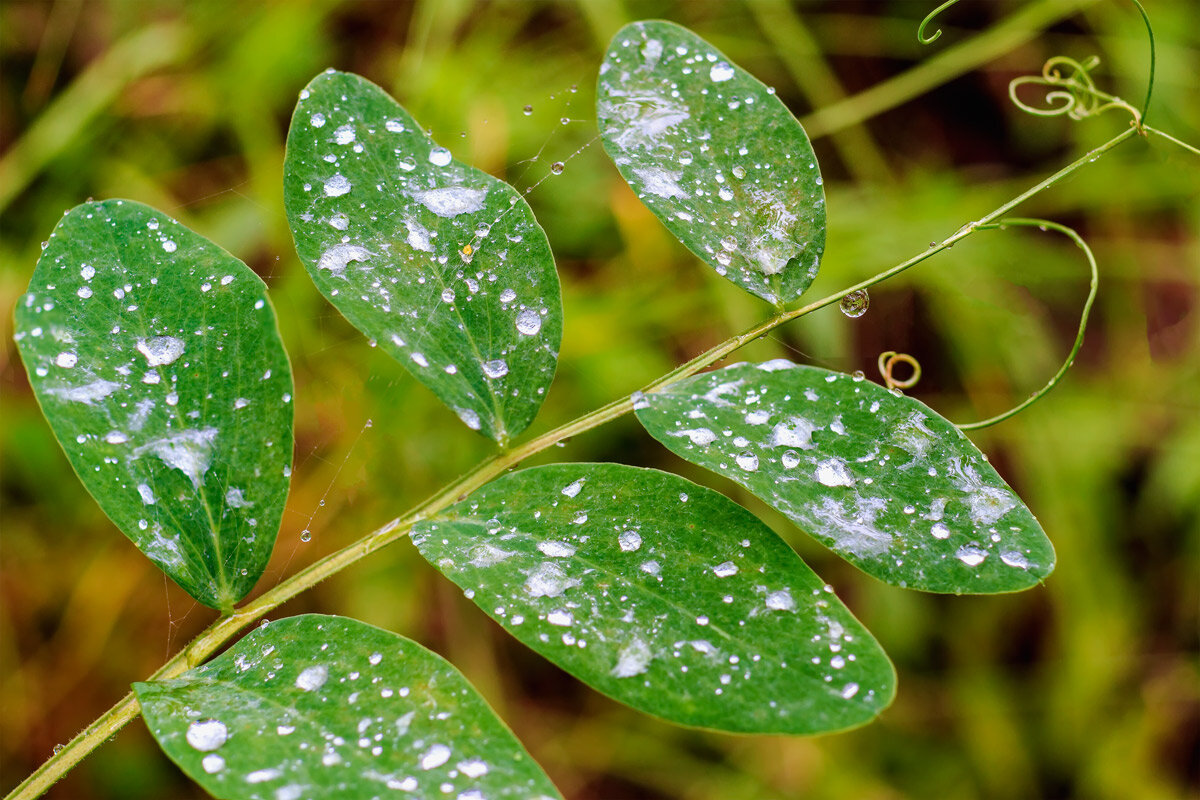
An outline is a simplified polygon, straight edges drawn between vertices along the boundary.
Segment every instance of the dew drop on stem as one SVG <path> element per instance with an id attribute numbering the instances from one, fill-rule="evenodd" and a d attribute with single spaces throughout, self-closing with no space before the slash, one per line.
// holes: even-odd
<path id="1" fill-rule="evenodd" d="M 851 292 L 842 297 L 840 304 L 840 308 L 843 314 L 851 318 L 857 318 L 865 314 L 869 306 L 869 296 L 867 290 L 863 289 Z"/>

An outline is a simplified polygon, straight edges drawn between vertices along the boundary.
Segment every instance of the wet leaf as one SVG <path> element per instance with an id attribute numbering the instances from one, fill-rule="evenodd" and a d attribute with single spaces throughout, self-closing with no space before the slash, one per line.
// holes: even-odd
<path id="1" fill-rule="evenodd" d="M 613 464 L 566 464 L 533 468 L 504 476 L 414 530 L 413 539 L 424 556 L 470 595 L 476 604 L 522 642 L 598 690 L 637 709 L 677 723 L 743 733 L 817 733 L 865 724 L 890 702 L 894 691 L 894 671 L 876 641 L 790 548 L 754 516 L 724 496 L 668 473 Z"/>
<path id="2" fill-rule="evenodd" d="M 450 151 L 435 144 L 401 106 L 376 85 L 352 74 L 329 71 L 315 78 L 302 93 L 291 122 L 285 166 L 285 203 L 297 250 L 317 287 L 351 323 L 385 350 L 459 415 L 468 426 L 502 443 L 524 430 L 533 419 L 554 376 L 563 323 L 559 284 L 549 243 L 527 204 L 511 186 L 452 158 Z"/>
<path id="3" fill-rule="evenodd" d="M 981 593 L 1016 591 L 1035 585 L 1053 570 L 1054 551 L 1037 520 L 968 438 L 951 423 L 923 404 L 858 377 L 783 361 L 741 364 L 689 378 L 641 399 L 636 414 L 649 433 L 682 458 L 733 479 L 797 523 L 804 530 L 871 575 L 897 586 L 940 592 Z"/>
<path id="4" fill-rule="evenodd" d="M 407 798 L 477 800 L 560 798 L 549 779 L 466 679 L 447 661 L 408 639 L 352 619 L 307 614 L 259 626 L 223 655 L 177 679 L 133 685 L 148 727 L 166 754 L 209 793 L 227 800 L 299 800 L 303 798 Z"/>
<path id="5" fill-rule="evenodd" d="M 596 110 L 604 147 L 636 194 L 681 242 L 728 280 L 777 306 L 798 298 L 815 278 L 825 243 L 825 204 L 820 173 L 812 147 L 802 127 L 771 90 L 691 31 L 669 22 L 649 21 L 629 24 L 613 37 L 600 72 Z"/>
<path id="6" fill-rule="evenodd" d="M 198 601 L 215 608 L 228 608 L 252 589 L 270 557 L 287 495 L 292 457 L 292 377 L 264 284 L 246 265 L 218 246 L 156 210 L 126 199 L 86 203 L 71 210 L 56 226 L 33 274 L 28 293 L 17 304 L 15 337 L 37 399 L 77 475 L 108 516 L 156 564 Z"/>

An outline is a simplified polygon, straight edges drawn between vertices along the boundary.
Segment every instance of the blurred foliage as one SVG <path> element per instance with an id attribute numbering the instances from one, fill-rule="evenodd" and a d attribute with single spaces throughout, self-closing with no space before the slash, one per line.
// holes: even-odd
<path id="1" fill-rule="evenodd" d="M 265 585 L 395 516 L 487 455 L 490 446 L 362 338 L 320 297 L 294 256 L 282 206 L 281 171 L 286 126 L 298 89 L 327 65 L 358 72 L 386 87 L 457 156 L 525 189 L 559 259 L 567 318 L 558 378 L 533 431 L 545 430 L 638 387 L 685 358 L 764 317 L 767 309 L 697 264 L 634 197 L 594 141 L 593 82 L 608 37 L 631 18 L 663 17 L 688 25 L 772 86 L 809 128 L 826 177 L 830 240 L 815 297 L 872 274 L 958 229 L 1127 125 L 1119 114 L 1080 123 L 1023 116 L 1008 103 L 1007 82 L 1057 54 L 1104 59 L 1095 76 L 1103 88 L 1140 104 L 1146 72 L 1146 37 L 1133 7 L 1118 0 L 1034 0 L 963 3 L 937 20 L 945 35 L 929 49 L 916 44 L 916 25 L 935 0 L 729 0 L 412 0 L 404 2 L 178 0 L 7 0 L 0 8 L 0 305 L 11 310 L 58 215 L 87 197 L 131 197 L 157 206 L 242 257 L 270 283 L 297 378 L 297 463 L 289 506 Z M 608 460 L 673 469 L 729 493 L 773 524 L 876 634 L 898 664 L 899 698 L 874 726 L 825 738 L 733 737 L 666 726 L 592 693 L 510 639 L 402 542 L 292 601 L 278 616 L 312 610 L 349 615 L 420 640 L 464 670 L 570 798 L 1137 798 L 1200 797 L 1200 285 L 1200 160 L 1161 141 L 1134 140 L 1018 210 L 1076 226 L 1097 251 L 1102 289 L 1083 353 L 1061 386 L 1027 413 L 973 437 L 1038 515 L 1058 550 L 1059 566 L 1043 587 L 1012 596 L 957 598 L 894 590 L 853 570 L 733 485 L 674 460 L 626 417 L 538 459 Z M 15 353 L 7 310 L 0 353 L 3 533 L 0 543 L 0 788 L 7 790 L 212 619 L 119 535 L 80 486 L 40 416 Z M 793 323 L 738 355 L 752 360 L 779 356 L 872 375 L 879 351 L 900 350 L 920 358 L 925 378 L 911 393 L 961 422 L 993 415 L 1040 386 L 1069 348 L 1087 279 L 1079 252 L 1059 237 L 1027 231 L 980 234 L 873 292 L 870 312 L 850 321 L 831 308 Z M 134 721 L 50 793 L 64 799 L 202 797 Z M 1188 0 L 1149 3 L 1160 41 L 1158 83 L 1148 121 L 1194 144 L 1200 141 L 1200 5 Z"/>

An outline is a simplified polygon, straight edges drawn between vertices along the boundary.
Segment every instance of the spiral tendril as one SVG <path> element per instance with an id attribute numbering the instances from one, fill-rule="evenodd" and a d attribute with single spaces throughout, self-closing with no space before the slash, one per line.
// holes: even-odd
<path id="1" fill-rule="evenodd" d="M 1055 56 L 1047 61 L 1043 67 L 1041 75 L 1022 76 L 1012 80 L 1009 85 L 1009 95 L 1014 104 L 1024 112 L 1039 116 L 1058 116 L 1065 115 L 1074 120 L 1081 120 L 1114 108 L 1123 109 L 1132 116 L 1134 127 L 1141 128 L 1142 113 L 1126 101 L 1098 89 L 1090 73 L 1100 62 L 1099 58 L 1094 56 L 1083 62 L 1064 56 Z M 1041 108 L 1028 104 L 1018 97 L 1018 88 L 1025 85 L 1036 85 L 1050 88 L 1043 99 L 1047 107 Z"/>
<path id="2" fill-rule="evenodd" d="M 920 364 L 913 356 L 895 351 L 885 351 L 878 357 L 878 367 L 887 389 L 907 389 L 915 386 L 921 377 L 922 371 Z M 912 372 L 909 378 L 902 380 L 897 379 L 892 372 L 898 362 L 911 366 Z"/>

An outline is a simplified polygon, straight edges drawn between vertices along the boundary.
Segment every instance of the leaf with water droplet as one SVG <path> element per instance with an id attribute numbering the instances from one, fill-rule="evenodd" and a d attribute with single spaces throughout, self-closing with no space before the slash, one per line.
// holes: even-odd
<path id="1" fill-rule="evenodd" d="M 425 558 L 467 592 L 472 601 L 522 642 L 596 689 L 639 710 L 682 724 L 743 733 L 813 733 L 843 729 L 868 722 L 892 700 L 895 674 L 881 647 L 791 548 L 749 512 L 722 495 L 668 473 L 613 464 L 559 464 L 528 469 L 501 477 L 437 516 L 417 524 L 411 537 Z"/>
<path id="2" fill-rule="evenodd" d="M 648 207 L 684 245 L 728 280 L 779 307 L 801 295 L 816 277 L 825 243 L 825 202 L 820 173 L 810 141 L 797 120 L 771 90 L 695 34 L 669 21 L 646 21 L 627 25 L 613 37 L 600 72 L 597 100 L 598 120 L 604 147 L 628 183 Z"/>
<path id="3" fill-rule="evenodd" d="M 249 592 L 264 570 L 274 544 L 288 490 L 293 447 L 292 376 L 264 284 L 246 265 L 218 246 L 156 210 L 126 199 L 77 205 L 59 221 L 16 310 L 16 340 L 35 395 L 77 475 L 108 516 L 128 538 L 195 599 L 214 608 L 228 608 Z"/>
<path id="4" fill-rule="evenodd" d="M 404 109 L 375 84 L 355 75 L 328 70 L 310 82 L 292 117 L 285 162 L 285 203 L 298 254 L 318 288 L 341 313 L 450 407 L 468 426 L 502 443 L 525 429 L 533 419 L 554 376 L 562 330 L 562 312 L 558 276 L 546 236 L 516 189 L 453 158 L 449 150 L 434 143 Z"/>
<path id="5" fill-rule="evenodd" d="M 303 614 L 254 629 L 227 652 L 176 679 L 133 684 L 144 719 L 163 751 L 211 795 L 228 800 L 296 800 L 319 797 L 489 798 L 515 800 L 561 798 L 552 783 L 478 693 L 451 664 L 411 640 L 352 619 Z"/>
<path id="6" fill-rule="evenodd" d="M 1043 580 L 1054 568 L 1054 551 L 1037 520 L 976 447 L 953 424 L 922 403 L 859 377 L 780 360 L 757 365 L 740 364 L 689 378 L 646 396 L 635 412 L 648 432 L 680 457 L 732 479 L 797 523 L 802 529 L 869 574 L 894 585 L 937 592 L 990 593 L 1023 590 Z"/>

